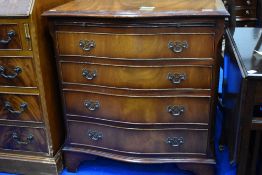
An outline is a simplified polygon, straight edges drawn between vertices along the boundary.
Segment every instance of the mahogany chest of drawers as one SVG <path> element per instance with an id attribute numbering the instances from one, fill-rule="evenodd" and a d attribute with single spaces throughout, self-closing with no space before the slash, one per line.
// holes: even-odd
<path id="1" fill-rule="evenodd" d="M 59 75 L 67 132 L 66 142 L 64 147 L 65 165 L 69 171 L 75 171 L 80 162 L 94 156 L 100 156 L 122 161 L 142 163 L 178 163 L 179 167 L 191 170 L 198 174 L 212 174 L 215 162 L 213 152 L 213 135 L 214 109 L 218 77 L 219 59 L 217 55 L 220 51 L 220 43 L 224 27 L 224 18 L 227 14 L 222 2 L 209 0 L 192 1 L 172 0 L 157 1 L 137 0 L 109 0 L 105 1 L 89 0 L 76 0 L 48 11 L 43 14 L 49 17 L 51 34 L 53 38 L 56 51 L 56 58 Z"/>
<path id="2" fill-rule="evenodd" d="M 52 175 L 57 174 L 62 168 L 61 153 L 60 149 L 64 138 L 62 130 L 62 119 L 59 105 L 58 94 L 56 93 L 55 66 L 55 62 L 50 59 L 53 54 L 48 46 L 49 39 L 46 34 L 48 30 L 47 21 L 41 20 L 41 12 L 67 1 L 59 0 L 55 2 L 45 0 L 44 4 L 41 0 L 0 0 L 0 172 L 5 172 L 23 174 L 48 174 Z"/>

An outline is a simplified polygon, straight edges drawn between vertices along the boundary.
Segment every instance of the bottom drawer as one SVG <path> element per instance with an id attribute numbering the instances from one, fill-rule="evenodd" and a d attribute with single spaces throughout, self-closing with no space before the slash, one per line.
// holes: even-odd
<path id="1" fill-rule="evenodd" d="M 46 138 L 45 130 L 41 128 L 31 128 L 25 127 L 5 126 L 0 126 L 0 149 L 11 150 L 29 151 L 36 152 L 43 152 L 48 153 L 48 149 L 47 145 Z"/>
<path id="2" fill-rule="evenodd" d="M 173 128 L 161 129 L 149 129 L 127 128 L 118 127 L 107 125 L 90 123 L 86 122 L 70 121 L 68 123 L 68 137 L 70 144 L 74 145 L 78 145 L 89 146 L 98 148 L 107 149 L 124 153 L 151 154 L 181 154 L 185 153 L 190 154 L 206 154 L 208 130 L 206 129 L 177 129 Z"/>

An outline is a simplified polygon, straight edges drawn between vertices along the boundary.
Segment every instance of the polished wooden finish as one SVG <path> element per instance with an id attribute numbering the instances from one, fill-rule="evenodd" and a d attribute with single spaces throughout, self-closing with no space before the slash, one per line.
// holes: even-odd
<path id="1" fill-rule="evenodd" d="M 142 96 L 114 94 L 108 94 L 89 92 L 84 93 L 78 92 L 65 92 L 64 94 L 66 114 L 74 116 L 84 116 L 99 119 L 122 122 L 133 123 L 143 123 L 147 124 L 162 123 L 186 123 L 190 124 L 197 123 L 205 125 L 208 125 L 209 121 L 210 105 L 210 97 L 186 96 L 179 95 L 153 96 Z M 168 107 L 176 105 L 184 107 L 184 112 L 180 115 L 174 116 L 168 111 Z M 96 111 L 91 111 L 86 108 L 85 103 L 88 99 L 93 102 L 100 102 L 100 107 Z M 137 114 L 144 114 L 141 116 Z"/>
<path id="2" fill-rule="evenodd" d="M 208 66 L 180 65 L 174 65 L 158 66 L 154 65 L 150 66 L 128 65 L 119 65 L 97 64 L 86 64 L 66 62 L 62 62 L 61 65 L 62 76 L 63 82 L 67 83 L 88 84 L 104 86 L 108 87 L 125 88 L 128 82 L 128 87 L 136 89 L 159 89 L 182 88 L 197 88 L 210 89 L 212 81 L 211 73 L 213 68 Z M 180 83 L 174 84 L 168 77 L 172 74 L 181 74 L 185 75 L 185 79 Z M 98 75 L 91 80 L 82 75 L 85 70 L 91 73 L 95 72 Z"/>
<path id="3" fill-rule="evenodd" d="M 0 112 L 0 120 L 20 121 L 31 122 L 43 122 L 42 114 L 40 104 L 40 99 L 38 95 L 34 95 L 8 94 L 1 94 L 0 97 L 0 107 L 1 105 Z M 26 104 L 26 108 L 21 108 L 22 104 Z M 11 108 L 7 108 L 6 105 L 8 103 L 10 104 Z M 13 111 L 17 111 L 18 112 L 13 112 Z"/>
<path id="4" fill-rule="evenodd" d="M 25 127 L 5 126 L 0 126 L 0 148 L 4 150 L 16 150 L 35 152 L 39 152 L 48 153 L 48 148 L 46 140 L 46 136 L 45 132 L 43 128 L 31 128 Z"/>
<path id="5" fill-rule="evenodd" d="M 230 60 L 227 64 L 230 69 L 228 70 L 234 79 L 237 80 L 233 86 L 232 82 L 225 78 L 224 85 L 224 89 L 223 102 L 225 110 L 225 133 L 223 138 L 225 143 L 229 146 L 231 155 L 232 163 L 237 163 L 238 165 L 237 175 L 256 174 L 261 174 L 261 169 L 259 169 L 259 162 L 261 162 L 261 148 L 257 147 L 260 145 L 262 125 L 261 114 L 262 81 L 261 76 L 262 71 L 261 66 L 261 56 L 255 51 L 261 51 L 261 45 L 262 41 L 261 36 L 262 31 L 258 28 L 237 28 L 233 30 L 227 30 L 226 41 L 226 53 L 230 56 Z M 244 43 L 250 43 L 247 45 Z M 256 110 L 257 106 L 259 110 Z"/>
<path id="6" fill-rule="evenodd" d="M 29 87 L 37 87 L 38 83 L 36 77 L 35 71 L 32 58 L 28 57 L 0 57 L 0 67 L 1 65 L 3 69 L 4 67 L 4 71 L 1 71 L 0 78 L 0 86 Z M 16 68 L 20 68 L 20 71 L 18 72 L 15 71 Z M 5 76 L 12 76 L 15 78 L 8 78 Z M 13 76 L 16 75 L 17 73 L 17 76 Z"/>
<path id="7" fill-rule="evenodd" d="M 130 33 L 126 34 L 102 33 L 80 33 L 62 32 L 58 32 L 57 37 L 59 51 L 60 55 L 83 55 L 100 57 L 121 58 L 172 58 L 179 57 L 186 58 L 190 57 L 199 58 L 209 58 L 213 56 L 214 47 L 213 43 L 214 38 L 213 34 L 199 34 L 195 37 L 193 32 L 192 34 L 188 33 L 184 35 L 182 34 L 159 34 L 157 33 L 152 35 L 150 30 L 147 30 L 148 34 L 134 34 Z M 188 48 L 186 48 L 180 53 L 175 53 L 170 49 L 168 48 L 168 44 L 170 41 L 177 42 L 181 42 L 186 41 L 188 44 Z M 95 47 L 89 51 L 84 51 L 79 45 L 80 40 L 91 40 L 95 41 Z M 199 45 L 199 41 L 205 43 L 205 45 Z M 68 44 L 64 44 L 66 41 Z"/>
<path id="8" fill-rule="evenodd" d="M 5 23 L 7 24 L 0 24 L 0 50 L 20 50 L 22 49 L 20 35 L 20 31 L 17 24 L 11 24 Z M 14 34 L 9 36 L 8 33 L 13 31 L 14 33 Z"/>
<path id="9" fill-rule="evenodd" d="M 0 98 L 0 128 L 1 134 L 0 145 L 0 171 L 5 172 L 21 174 L 48 174 L 52 175 L 57 174 L 62 170 L 62 161 L 60 152 L 60 148 L 64 138 L 63 131 L 63 124 L 60 113 L 59 101 L 57 96 L 54 61 L 52 61 L 53 52 L 49 45 L 50 39 L 47 28 L 48 28 L 47 21 L 40 16 L 43 11 L 67 1 L 61 0 L 56 1 L 48 0 L 44 1 L 38 0 L 8 0 L 10 1 L 0 0 Z"/>
<path id="10" fill-rule="evenodd" d="M 64 148 L 65 164 L 68 171 L 75 171 L 82 161 L 91 159 L 95 156 L 100 156 L 122 161 L 141 163 L 182 163 L 184 168 L 200 175 L 200 167 L 206 170 L 205 174 L 211 175 L 215 162 L 213 152 L 213 138 L 214 110 L 218 77 L 219 58 L 217 56 L 219 49 L 224 26 L 224 18 L 227 14 L 221 2 L 209 0 L 192 1 L 170 0 L 159 1 L 131 0 L 102 1 L 92 0 L 77 0 L 52 9 L 43 14 L 50 19 L 50 32 L 53 38 L 56 51 L 56 57 L 67 130 L 68 134 Z"/>
<path id="11" fill-rule="evenodd" d="M 201 140 L 207 140 L 208 129 L 204 129 L 171 128 L 161 129 L 152 129 L 130 128 L 124 128 L 106 125 L 95 124 L 91 123 L 85 123 L 72 121 L 68 121 L 68 126 L 69 134 L 68 132 L 69 142 L 73 145 L 83 145 L 95 148 L 103 149 L 107 150 L 108 149 L 112 151 L 117 152 L 137 154 L 148 154 L 152 155 L 156 154 L 160 156 L 167 154 L 179 154 L 177 155 L 186 154 L 194 154 L 194 156 L 206 154 L 207 142 L 198 142 Z M 184 143 L 177 146 L 170 145 L 167 141 L 169 137 L 171 138 L 175 137 L 179 138 L 183 137 Z M 93 131 L 103 134 L 101 140 L 95 140 L 91 138 L 88 134 Z M 80 135 L 80 132 L 85 133 Z"/>
<path id="12" fill-rule="evenodd" d="M 94 0 L 77 0 L 60 6 L 49 10 L 45 15 L 54 16 L 91 17 L 104 17 L 108 18 L 117 17 L 160 17 L 165 16 L 163 17 L 171 16 L 169 17 L 180 16 L 195 16 L 197 17 L 202 15 L 211 16 L 222 16 L 228 15 L 224 8 L 223 3 L 220 1 L 201 0 L 197 1 L 191 0 L 190 1 L 176 0 L 175 2 L 172 0 L 166 0 L 159 3 L 158 1 L 136 0 L 132 1 L 112 0 L 105 1 L 104 3 Z"/>

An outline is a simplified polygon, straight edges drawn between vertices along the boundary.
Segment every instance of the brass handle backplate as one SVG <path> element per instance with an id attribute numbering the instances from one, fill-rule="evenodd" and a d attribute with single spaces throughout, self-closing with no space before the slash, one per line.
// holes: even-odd
<path id="1" fill-rule="evenodd" d="M 0 66 L 0 76 L 7 79 L 13 79 L 17 77 L 22 71 L 23 70 L 19 67 L 18 66 L 13 69 L 13 71 L 14 73 L 10 75 L 7 75 L 5 72 L 5 68 L 2 66 Z"/>
<path id="2" fill-rule="evenodd" d="M 184 106 L 175 105 L 173 106 L 168 106 L 167 110 L 171 115 L 175 117 L 179 117 L 182 116 L 185 111 L 185 110 Z"/>
<path id="3" fill-rule="evenodd" d="M 169 137 L 166 139 L 166 143 L 172 146 L 173 147 L 179 147 L 184 144 L 184 140 L 183 137 Z"/>
<path id="4" fill-rule="evenodd" d="M 13 30 L 9 30 L 11 31 L 8 31 L 7 35 L 7 39 L 2 39 L 0 40 L 0 44 L 5 45 L 9 44 L 14 36 L 16 35 L 16 32 Z"/>
<path id="5" fill-rule="evenodd" d="M 95 49 L 96 43 L 95 45 L 95 41 L 91 40 L 92 41 L 86 40 L 80 40 L 79 43 L 80 48 L 82 48 L 82 50 L 87 51 L 89 51 L 93 49 L 94 47 Z"/>
<path id="6" fill-rule="evenodd" d="M 187 41 L 181 41 L 183 42 L 178 41 L 172 42 L 174 41 L 170 41 L 168 44 L 168 48 L 174 52 L 175 53 L 180 53 L 184 51 L 185 48 L 186 50 L 189 46 Z"/>
<path id="7" fill-rule="evenodd" d="M 84 106 L 90 111 L 95 111 L 99 109 L 100 107 L 100 103 L 98 101 L 94 101 L 96 102 L 90 100 L 86 100 L 84 103 Z"/>
<path id="8" fill-rule="evenodd" d="M 24 141 L 20 138 L 16 132 L 13 132 L 12 135 L 12 137 L 15 143 L 19 145 L 27 145 L 31 143 L 32 143 L 32 142 L 34 138 L 35 137 L 31 134 L 28 135 Z"/>
<path id="9" fill-rule="evenodd" d="M 95 70 L 92 72 L 86 69 L 83 69 L 82 74 L 82 76 L 86 78 L 88 80 L 93 80 L 97 75 L 97 71 Z"/>
<path id="10" fill-rule="evenodd" d="M 93 130 L 89 130 L 88 133 L 89 138 L 94 141 L 97 141 L 102 140 L 103 136 L 104 135 L 100 132 Z"/>
<path id="11" fill-rule="evenodd" d="M 4 103 L 4 109 L 8 111 L 10 112 L 8 113 L 20 115 L 22 113 L 27 109 L 28 105 L 27 103 L 21 103 L 20 106 L 20 110 L 14 110 L 13 107 L 10 102 L 6 101 Z"/>
<path id="12" fill-rule="evenodd" d="M 184 80 L 186 80 L 186 74 L 184 73 L 168 73 L 167 79 L 169 80 L 174 84 L 182 84 L 180 83 Z"/>

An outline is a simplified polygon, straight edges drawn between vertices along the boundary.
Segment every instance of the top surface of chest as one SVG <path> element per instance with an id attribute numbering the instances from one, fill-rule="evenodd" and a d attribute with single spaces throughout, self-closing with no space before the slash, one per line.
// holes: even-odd
<path id="1" fill-rule="evenodd" d="M 26 17 L 30 15 L 34 2 L 34 0 L 0 0 L 0 17 L 15 16 L 22 16 Z"/>
<path id="2" fill-rule="evenodd" d="M 72 16 L 101 17 L 114 17 L 112 18 L 121 17 L 153 17 L 176 16 L 224 16 L 228 15 L 227 11 L 226 11 L 224 6 L 220 0 L 186 0 L 188 1 L 180 0 L 118 0 L 108 0 L 104 1 L 96 0 L 75 0 L 50 10 L 45 13 L 45 15 L 50 16 Z"/>

